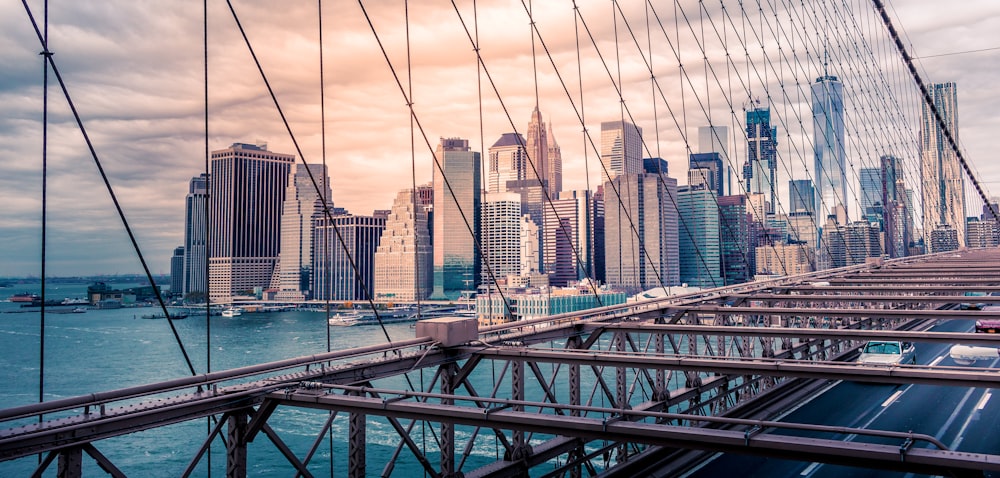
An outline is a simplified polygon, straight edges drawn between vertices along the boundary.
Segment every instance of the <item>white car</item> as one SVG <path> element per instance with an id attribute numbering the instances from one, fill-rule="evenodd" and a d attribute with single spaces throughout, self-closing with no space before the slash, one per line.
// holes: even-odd
<path id="1" fill-rule="evenodd" d="M 914 344 L 906 342 L 883 340 L 870 340 L 861 349 L 856 363 L 878 365 L 892 365 L 908 363 L 911 364 L 916 364 L 916 356 Z"/>

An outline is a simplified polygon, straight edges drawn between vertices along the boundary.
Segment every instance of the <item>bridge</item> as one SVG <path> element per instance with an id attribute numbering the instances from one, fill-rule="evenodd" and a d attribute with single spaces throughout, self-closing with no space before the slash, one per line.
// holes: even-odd
<path id="1" fill-rule="evenodd" d="M 949 475 L 1000 469 L 1000 455 L 951 449 L 932 433 L 787 421 L 780 417 L 786 409 L 837 382 L 917 384 L 963 389 L 993 389 L 1000 383 L 998 370 L 922 363 L 881 366 L 854 363 L 858 346 L 870 338 L 916 342 L 922 361 L 931 359 L 924 348 L 933 344 L 997 345 L 992 335 L 934 330 L 942 325 L 959 324 L 958 330 L 969 331 L 969 321 L 995 317 L 994 312 L 956 309 L 968 297 L 949 292 L 950 288 L 991 293 L 1000 288 L 1000 249 L 928 256 L 702 291 L 697 293 L 483 328 L 470 335 L 428 328 L 430 335 L 384 345 L 337 351 L 1 410 L 0 458 L 7 460 L 42 453 L 41 471 L 58 458 L 62 474 L 77 475 L 84 452 L 114 476 L 124 476 L 99 450 L 100 440 L 181 421 L 215 417 L 215 427 L 200 446 L 192 446 L 191 473 L 213 441 L 225 436 L 228 477 L 247 474 L 247 443 L 267 437 L 287 459 L 290 472 L 312 477 L 308 463 L 334 420 L 348 420 L 346 475 L 391 474 L 393 463 L 374 471 L 364 457 L 371 421 L 384 421 L 396 432 L 396 456 L 417 461 L 429 476 L 522 476 L 538 468 L 555 475 L 578 476 L 605 471 L 628 475 L 639 466 L 681 473 L 711 452 L 758 455 L 804 461 Z M 284 406 L 328 410 L 328 419 L 315 423 L 316 443 L 303 455 L 292 452 L 268 421 Z M 501 459 L 472 469 L 463 466 L 476 444 L 489 437 L 497 439 Z M 431 445 L 416 443 L 411 432 L 425 425 L 434 431 Z M 493 374 L 492 389 L 479 390 L 469 377 Z M 411 376 L 434 377 L 416 388 Z M 993 304 L 1000 299 L 992 295 L 974 299 Z M 847 441 L 849 435 L 880 439 Z M 815 433 L 807 438 L 787 432 Z"/>
<path id="2" fill-rule="evenodd" d="M 512 109 L 543 104 L 580 134 L 561 136 L 567 171 L 584 170 L 575 180 L 582 191 L 604 178 L 602 213 L 617 214 L 616 270 L 643 269 L 642 285 L 666 291 L 689 276 L 699 290 L 525 320 L 431 320 L 418 323 L 411 338 L 383 344 L 327 351 L 224 370 L 211 369 L 210 307 L 205 307 L 207 364 L 196 368 L 172 319 L 166 320 L 191 374 L 142 385 L 54 398 L 44 395 L 45 307 L 39 314 L 39 401 L 0 409 L 0 462 L 33 460 L 34 476 L 81 477 L 89 460 L 111 476 L 126 476 L 102 444 L 134 434 L 195 421 L 207 422 L 206 433 L 192 438 L 186 469 L 166 472 L 187 477 L 213 472 L 212 453 L 224 452 L 226 477 L 252 476 L 256 450 L 265 441 L 282 456 L 290 475 L 396 476 L 417 471 L 433 477 L 578 476 L 711 476 L 736 469 L 776 475 L 833 475 L 844 466 L 948 476 L 980 476 L 1000 471 L 999 406 L 990 398 L 1000 379 L 997 363 L 962 366 L 948 358 L 950 345 L 998 348 L 994 334 L 972 334 L 974 321 L 996 318 L 1000 293 L 999 211 L 957 136 L 957 114 L 921 72 L 886 4 L 844 0 L 825 2 L 692 3 L 618 2 L 511 3 L 498 9 L 454 0 L 443 11 L 361 1 L 340 11 L 345 45 L 364 37 L 366 58 L 347 61 L 348 66 L 377 63 L 383 70 L 377 80 L 365 76 L 340 101 L 363 95 L 393 97 L 398 104 L 371 112 L 388 136 L 409 135 L 409 173 L 416 190 L 417 162 L 445 175 L 431 138 L 476 123 L 482 151 L 486 127 L 519 132 Z M 252 101 L 263 102 L 300 162 L 326 165 L 326 112 L 320 113 L 320 131 L 310 131 L 304 110 L 315 106 L 282 78 L 281 58 L 258 36 L 270 14 L 228 0 L 203 10 L 205 175 L 209 174 L 209 110 L 230 125 L 245 114 L 232 98 L 210 98 L 210 33 L 236 34 L 216 62 L 249 56 L 252 75 L 263 83 Z M 109 133 L 75 102 L 74 76 L 50 49 L 47 4 L 44 15 L 24 1 L 29 45 L 42 53 L 46 119 L 50 79 L 60 94 L 94 164 L 139 263 L 153 283 L 141 242 L 143 228 L 127 212 L 143 195 L 123 191 L 113 163 L 101 156 Z M 667 159 L 646 172 L 676 222 L 671 246 L 654 250 L 650 221 L 630 207 L 635 194 L 617 174 L 593 127 L 596 118 L 643 126 L 639 155 Z M 595 283 L 595 252 L 574 239 L 555 204 L 557 192 L 542 188 L 542 207 L 555 218 L 579 278 Z M 467 210 L 455 228 L 476 238 L 485 291 L 502 303 L 500 319 L 513 317 L 499 273 Z M 914 363 L 878 365 L 858 363 L 859 348 L 871 339 L 917 344 Z M 436 69 L 421 80 L 421 66 L 441 62 L 456 49 L 433 55 L 410 47 L 444 48 L 434 35 L 464 52 L 471 74 Z M 694 214 L 684 214 L 676 179 L 659 165 L 679 165 L 689 167 L 687 191 L 708 198 Z M 325 108 L 323 21 L 332 15 L 319 0 L 317 12 L 289 11 L 318 23 L 320 110 Z M 309 421 L 292 425 L 312 438 L 308 447 L 289 442 L 286 419 L 289 410 L 308 411 Z M 933 185 L 922 160 L 934 148 L 949 165 Z M 695 166 L 694 156 L 725 143 L 714 172 Z M 836 100 L 816 101 L 815 85 L 842 81 Z M 42 187 L 42 289 L 46 272 L 46 193 Z M 779 184 L 778 175 L 822 185 L 813 192 Z M 332 223 L 330 202 L 309 172 L 327 219 Z M 369 452 L 375 443 L 392 448 L 388 459 L 373 460 Z M 755 236 L 728 249 L 707 239 Z M 530 174 L 542 184 L 548 172 L 528 156 Z M 726 197 L 740 197 L 741 212 L 730 218 Z M 509 32 L 511 17 L 523 31 L 516 48 Z M 343 186 L 361 196 L 386 186 Z M 224 28 L 210 22 L 210 13 L 233 21 Z M 328 445 L 329 471 L 316 465 Z M 448 93 L 470 101 L 459 107 L 449 104 Z M 357 283 L 365 281 L 348 252 Z M 768 124 L 750 123 L 767 111 Z M 400 172 L 380 171 L 387 183 Z M 338 246 L 349 248 L 335 225 Z M 695 139 L 703 126 L 707 147 Z M 330 164 L 353 172 L 348 161 Z M 680 265 L 675 278 L 668 254 Z"/>

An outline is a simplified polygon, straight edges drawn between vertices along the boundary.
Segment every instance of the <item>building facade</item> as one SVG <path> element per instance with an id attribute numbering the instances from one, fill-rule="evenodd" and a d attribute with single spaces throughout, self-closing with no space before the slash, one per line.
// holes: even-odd
<path id="1" fill-rule="evenodd" d="M 920 143 L 923 213 L 923 232 L 927 234 L 939 229 L 946 230 L 938 226 L 946 225 L 953 229 L 958 239 L 958 247 L 964 245 L 966 216 L 964 194 L 964 175 L 956 153 L 949 144 L 929 105 L 924 104 L 922 108 L 920 135 Z M 957 145 L 959 138 L 957 99 L 957 85 L 954 83 L 932 84 L 930 92 L 934 105 L 942 117 L 952 137 Z M 932 240 L 929 252 L 942 252 L 933 248 L 936 241 Z M 944 242 L 941 247 L 951 247 L 950 243 Z"/>
<path id="2" fill-rule="evenodd" d="M 269 286 L 279 258 L 281 237 L 280 233 L 281 215 L 289 174 L 295 160 L 293 155 L 268 151 L 265 144 L 258 145 L 234 143 L 230 148 L 211 152 L 209 230 L 208 240 L 209 258 L 209 289 L 212 302 L 229 302 L 233 296 Z"/>
<path id="3" fill-rule="evenodd" d="M 823 234 L 823 227 L 826 223 L 827 217 L 834 213 L 837 206 L 848 204 L 846 173 L 846 167 L 843 107 L 843 85 L 836 76 L 824 74 L 811 85 L 814 158 L 813 178 L 816 195 L 815 205 L 819 242 L 818 246 L 822 248 Z"/>
<path id="4" fill-rule="evenodd" d="M 481 158 L 479 152 L 470 151 L 468 140 L 459 138 L 442 138 L 435 153 L 440 168 L 435 167 L 433 174 L 434 197 L 433 218 L 433 283 L 432 300 L 453 300 L 459 298 L 463 291 L 475 291 L 480 278 L 480 253 L 477 247 L 480 224 Z"/>
<path id="5" fill-rule="evenodd" d="M 310 293 L 313 249 L 312 236 L 313 217 L 333 205 L 325 164 L 296 164 L 295 173 L 289 175 L 282 212 L 281 225 L 281 248 L 278 267 L 270 288 L 277 289 L 275 299 L 286 301 L 300 301 L 312 298 Z"/>
<path id="6" fill-rule="evenodd" d="M 184 296 L 195 291 L 207 295 L 208 277 L 207 225 L 208 209 L 207 197 L 208 189 L 208 175 L 203 173 L 199 176 L 192 178 L 189 184 L 189 191 L 185 199 L 185 231 L 182 286 L 180 290 Z"/>
<path id="7" fill-rule="evenodd" d="M 432 246 L 428 229 L 428 220 L 427 207 L 419 204 L 417 196 L 412 189 L 406 189 L 399 192 L 389 213 L 385 220 L 385 226 L 374 256 L 374 295 L 377 300 L 412 302 L 425 299 L 430 295 L 433 286 L 432 267 Z"/>
<path id="8" fill-rule="evenodd" d="M 609 180 L 623 174 L 639 174 L 643 172 L 642 133 L 640 127 L 624 121 L 601 122 L 601 159 L 604 170 L 602 176 L 605 183 Z"/>
<path id="9" fill-rule="evenodd" d="M 316 300 L 366 301 L 374 298 L 375 255 L 385 226 L 385 219 L 371 216 L 333 215 L 319 214 L 313 217 L 312 241 L 315 250 L 312 266 L 312 289 Z"/>
<path id="10" fill-rule="evenodd" d="M 764 213 L 773 213 L 773 206 L 776 202 L 776 188 L 775 184 L 777 163 L 777 128 L 771 126 L 769 108 L 756 107 L 746 113 L 747 153 L 747 161 L 744 167 L 744 179 L 747 186 L 746 194 L 762 194 L 770 204 Z"/>

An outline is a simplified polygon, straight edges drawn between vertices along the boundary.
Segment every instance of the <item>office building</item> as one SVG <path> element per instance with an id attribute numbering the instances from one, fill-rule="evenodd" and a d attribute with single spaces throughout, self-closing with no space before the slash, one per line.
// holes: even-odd
<path id="1" fill-rule="evenodd" d="M 315 250 L 312 266 L 312 288 L 315 300 L 366 301 L 374 298 L 375 255 L 385 226 L 385 219 L 368 216 L 337 215 L 316 214 L 313 221 L 312 240 Z"/>
<path id="2" fill-rule="evenodd" d="M 385 220 L 385 225 L 374 256 L 374 295 L 377 300 L 409 302 L 426 299 L 430 294 L 433 286 L 432 267 L 432 246 L 428 229 L 428 218 L 427 207 L 418 203 L 419 199 L 412 189 L 404 189 L 398 193 L 391 209 Z"/>
<path id="3" fill-rule="evenodd" d="M 789 202 L 788 213 L 803 212 L 807 212 L 811 218 L 815 211 L 815 193 L 812 180 L 807 179 L 799 179 L 789 181 Z"/>
<path id="4" fill-rule="evenodd" d="M 717 197 L 720 222 L 720 233 L 721 241 L 720 246 L 722 277 L 725 285 L 737 284 L 747 282 L 752 279 L 756 270 L 752 228 L 752 216 L 747 210 L 747 195 L 738 195 Z"/>
<path id="5" fill-rule="evenodd" d="M 170 260 L 170 291 L 171 295 L 176 295 L 180 294 L 183 288 L 184 254 L 184 246 L 176 247 Z"/>
<path id="6" fill-rule="evenodd" d="M 482 205 L 481 219 L 482 263 L 483 261 L 481 283 L 488 284 L 505 280 L 508 276 L 521 274 L 521 232 L 520 228 L 522 219 L 520 199 L 520 195 L 512 193 L 487 194 Z"/>
<path id="7" fill-rule="evenodd" d="M 282 212 L 281 225 L 281 247 L 278 267 L 271 288 L 276 290 L 275 300 L 284 301 L 301 301 L 311 298 L 310 292 L 312 259 L 313 250 L 312 239 L 313 216 L 318 213 L 322 213 L 324 206 L 333 206 L 326 166 L 321 164 L 296 164 L 294 174 L 289 175 Z"/>
<path id="8" fill-rule="evenodd" d="M 732 165 L 730 160 L 729 149 L 729 130 L 728 126 L 702 126 L 698 128 L 699 148 L 698 153 L 717 153 L 720 161 L 721 167 L 718 172 L 720 196 L 732 194 L 731 173 Z M 735 192 L 736 195 L 742 192 Z"/>
<path id="9" fill-rule="evenodd" d="M 983 220 L 979 218 L 969 218 L 967 225 L 966 232 L 967 236 L 966 241 L 967 247 L 972 248 L 980 248 L 995 247 L 1000 245 L 1000 225 L 994 220 Z"/>
<path id="10" fill-rule="evenodd" d="M 544 224 L 543 254 L 544 270 L 550 275 L 549 284 L 561 287 L 591 275 L 593 240 L 592 236 L 594 207 L 592 192 L 584 190 L 566 191 L 560 194 L 560 198 L 553 201 L 551 207 L 547 208 Z"/>
<path id="11" fill-rule="evenodd" d="M 630 123 L 623 121 L 601 122 L 601 159 L 604 170 L 602 174 L 604 183 L 622 174 L 641 174 L 643 170 L 642 133 L 640 128 Z"/>
<path id="12" fill-rule="evenodd" d="M 234 143 L 231 147 L 211 153 L 209 231 L 209 289 L 212 302 L 229 302 L 234 295 L 240 295 L 269 285 L 279 258 L 281 213 L 290 172 L 295 160 L 293 155 L 268 151 L 265 144 L 253 144 Z"/>
<path id="13" fill-rule="evenodd" d="M 882 206 L 883 187 L 882 178 L 882 168 L 863 168 L 859 170 L 859 181 L 861 200 L 861 213 L 863 217 L 870 221 L 882 221 L 882 217 L 875 217 L 876 206 Z"/>
<path id="14" fill-rule="evenodd" d="M 814 158 L 813 178 L 816 194 L 815 206 L 817 211 L 816 217 L 820 247 L 824 239 L 822 227 L 826 224 L 827 217 L 834 213 L 836 206 L 849 204 L 847 192 L 843 104 L 843 85 L 836 76 L 825 74 L 811 85 Z"/>
<path id="15" fill-rule="evenodd" d="M 718 197 L 724 196 L 724 172 L 727 170 L 723 163 L 722 154 L 715 152 L 708 153 L 694 153 L 689 156 L 689 185 L 700 184 L 705 184 L 706 187 L 714 191 Z"/>
<path id="16" fill-rule="evenodd" d="M 519 133 L 504 133 L 489 149 L 488 178 L 487 193 L 504 193 L 508 191 L 508 182 L 515 181 L 521 181 L 534 176 L 528 165 L 528 154 L 525 140 Z"/>
<path id="17" fill-rule="evenodd" d="M 541 113 L 536 104 L 532 113 L 527 130 L 526 139 L 526 150 L 535 168 L 528 167 L 527 179 L 536 178 L 544 185 L 549 198 L 555 199 L 562 188 L 562 166 L 561 149 L 556 142 L 550 125 L 543 122 Z"/>
<path id="18" fill-rule="evenodd" d="M 790 275 L 803 274 L 812 271 L 812 266 L 816 252 L 815 248 L 805 243 L 791 243 L 789 244 L 776 244 L 756 247 L 755 257 L 757 268 L 761 275 Z M 810 228 L 815 227 L 811 223 Z"/>
<path id="19" fill-rule="evenodd" d="M 605 277 L 607 284 L 620 287 L 632 292 L 664 286 L 680 285 L 680 260 L 678 247 L 678 214 L 675 199 L 677 195 L 677 180 L 650 172 L 643 174 L 631 174 L 621 175 L 604 185 L 605 199 L 604 241 Z"/>
<path id="20" fill-rule="evenodd" d="M 185 295 L 194 292 L 207 293 L 208 256 L 207 245 L 207 207 L 208 175 L 204 174 L 191 179 L 189 185 L 189 191 L 185 199 L 185 229 L 182 288 L 179 290 Z"/>
<path id="21" fill-rule="evenodd" d="M 696 189 L 681 186 L 677 193 L 676 198 L 679 221 L 678 230 L 679 264 L 680 282 L 689 286 L 707 288 L 724 286 L 721 271 L 720 216 L 714 191 L 702 188 Z"/>
<path id="22" fill-rule="evenodd" d="M 922 183 L 923 227 L 925 234 L 938 230 L 945 231 L 938 226 L 946 225 L 953 229 L 958 241 L 958 247 L 964 245 L 965 237 L 965 227 L 964 174 L 955 152 L 948 141 L 929 105 L 922 105 L 920 136 L 921 172 Z M 956 144 L 959 143 L 957 99 L 957 87 L 955 83 L 931 84 L 930 93 L 935 107 L 942 118 Z M 936 243 L 949 248 L 953 245 L 946 240 L 936 241 L 931 239 L 929 253 L 942 251 L 933 248 Z"/>
<path id="23" fill-rule="evenodd" d="M 467 139 L 453 138 L 442 138 L 435 153 L 440 169 L 435 167 L 433 173 L 434 198 L 433 213 L 433 290 L 431 300 L 453 300 L 459 298 L 464 291 L 475 291 L 480 277 L 480 254 L 477 246 L 480 227 L 481 158 L 479 152 L 470 151 Z"/>
<path id="24" fill-rule="evenodd" d="M 767 202 L 767 208 L 759 214 L 773 213 L 773 207 L 776 203 L 777 135 L 777 128 L 771 126 L 769 108 L 756 107 L 746 112 L 747 158 L 743 173 L 747 189 L 746 194 L 762 194 Z"/>

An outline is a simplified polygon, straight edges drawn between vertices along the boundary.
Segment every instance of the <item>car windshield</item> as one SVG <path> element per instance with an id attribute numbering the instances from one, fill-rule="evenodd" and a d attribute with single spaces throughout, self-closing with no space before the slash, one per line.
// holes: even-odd
<path id="1" fill-rule="evenodd" d="M 865 347 L 863 353 L 876 354 L 901 354 L 900 345 L 896 342 L 869 342 Z"/>

